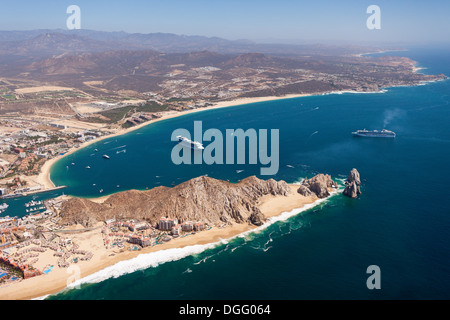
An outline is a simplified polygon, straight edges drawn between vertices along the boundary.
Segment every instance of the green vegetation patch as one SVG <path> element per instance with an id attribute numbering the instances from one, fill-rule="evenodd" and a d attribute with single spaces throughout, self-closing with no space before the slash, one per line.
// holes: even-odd
<path id="1" fill-rule="evenodd" d="M 7 100 L 17 100 L 17 97 L 15 95 L 11 94 L 6 94 L 1 96 L 3 97 L 3 98 Z"/>
<path id="2" fill-rule="evenodd" d="M 115 123 L 127 117 L 136 112 L 158 112 L 167 110 L 168 105 L 161 105 L 155 102 L 149 102 L 140 106 L 133 105 L 122 107 L 104 111 L 97 113 L 111 120 L 102 119 L 94 117 L 90 117 L 81 119 L 80 120 L 89 122 L 104 123 Z"/>

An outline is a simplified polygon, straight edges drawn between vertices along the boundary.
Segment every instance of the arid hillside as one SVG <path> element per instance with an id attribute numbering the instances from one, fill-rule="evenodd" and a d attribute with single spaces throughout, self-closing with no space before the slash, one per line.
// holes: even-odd
<path id="1" fill-rule="evenodd" d="M 203 176 L 189 180 L 173 188 L 159 187 L 146 191 L 131 190 L 113 194 L 102 203 L 96 203 L 87 199 L 79 198 L 73 198 L 66 201 L 61 208 L 61 219 L 60 223 L 69 225 L 77 223 L 86 226 L 91 226 L 98 221 L 114 218 L 119 219 L 143 219 L 155 226 L 161 217 L 177 218 L 180 223 L 191 220 L 204 222 L 213 225 L 237 223 L 246 223 L 259 225 L 266 219 L 256 205 L 257 199 L 265 195 L 278 195 L 285 196 L 292 192 L 286 182 L 270 179 L 265 181 L 253 176 L 245 179 L 236 184 Z"/>

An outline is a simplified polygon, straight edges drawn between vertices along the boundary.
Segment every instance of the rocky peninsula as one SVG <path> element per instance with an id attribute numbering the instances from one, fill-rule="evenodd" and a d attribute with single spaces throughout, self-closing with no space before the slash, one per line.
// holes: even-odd
<path id="1" fill-rule="evenodd" d="M 236 184 L 204 176 L 201 176 L 182 183 L 172 188 L 162 186 L 147 190 L 131 190 L 117 193 L 107 197 L 103 203 L 98 203 L 82 198 L 72 198 L 62 204 L 60 223 L 66 225 L 79 224 L 85 227 L 91 227 L 100 221 L 105 221 L 109 219 L 135 219 L 144 220 L 155 226 L 162 217 L 168 217 L 183 221 L 202 221 L 210 225 L 215 225 L 239 223 L 251 224 L 257 226 L 262 224 L 266 218 L 257 205 L 257 200 L 265 195 L 280 196 L 287 196 L 293 191 L 285 181 L 261 180 L 254 176 L 246 178 Z M 327 188 L 320 180 L 317 187 L 315 183 L 310 188 Z M 305 198 L 314 195 L 313 191 L 305 195 Z"/>
<path id="2" fill-rule="evenodd" d="M 121 192 L 99 199 L 88 199 L 63 196 L 60 208 L 51 218 L 41 222 L 36 222 L 37 233 L 19 248 L 11 248 L 8 262 L 11 266 L 24 264 L 37 273 L 33 276 L 20 279 L 0 287 L 0 299 L 27 299 L 39 297 L 60 291 L 74 281 L 101 271 L 120 262 L 133 259 L 142 254 L 150 254 L 163 250 L 183 250 L 187 252 L 199 245 L 213 245 L 247 232 L 252 231 L 284 213 L 301 212 L 332 192 L 334 184 L 329 176 L 319 175 L 300 184 L 288 184 L 284 181 L 262 180 L 254 176 L 246 178 L 237 183 L 232 183 L 203 176 L 192 179 L 173 187 L 159 187 L 149 190 L 132 190 Z M 78 272 L 75 278 L 69 271 L 75 268 Z M 29 259 L 32 254 L 33 263 L 20 259 Z M 306 195 L 296 192 L 300 188 Z"/>

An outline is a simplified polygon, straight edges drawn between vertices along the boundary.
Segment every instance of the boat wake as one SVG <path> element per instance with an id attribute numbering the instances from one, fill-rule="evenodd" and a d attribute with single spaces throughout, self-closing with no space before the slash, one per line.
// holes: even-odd
<path id="1" fill-rule="evenodd" d="M 128 145 L 124 145 L 122 146 L 116 147 L 109 150 L 114 150 L 124 148 Z"/>

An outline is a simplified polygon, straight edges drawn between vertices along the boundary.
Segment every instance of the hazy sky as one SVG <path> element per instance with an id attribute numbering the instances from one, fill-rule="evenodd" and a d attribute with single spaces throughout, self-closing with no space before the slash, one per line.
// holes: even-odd
<path id="1" fill-rule="evenodd" d="M 81 8 L 81 28 L 106 31 L 120 31 L 145 33 L 162 32 L 191 35 L 216 36 L 231 39 L 247 39 L 263 41 L 286 41 L 297 40 L 311 42 L 323 41 L 370 42 L 413 42 L 417 43 L 438 42 L 448 43 L 450 38 L 450 0 L 430 0 L 426 1 L 404 0 L 312 0 L 308 1 L 298 0 L 240 0 L 161 0 L 157 1 L 147 0 L 110 1 L 100 0 L 54 0 L 28 1 L 18 0 L 8 1 L 2 0 L 0 15 L 0 30 L 21 30 L 66 28 L 66 20 L 71 15 L 66 13 L 67 6 L 74 4 Z M 374 4 L 381 8 L 381 30 L 369 30 L 366 26 L 366 21 L 370 15 L 366 11 L 368 6 Z"/>

